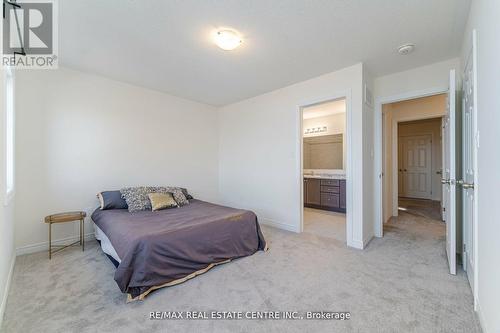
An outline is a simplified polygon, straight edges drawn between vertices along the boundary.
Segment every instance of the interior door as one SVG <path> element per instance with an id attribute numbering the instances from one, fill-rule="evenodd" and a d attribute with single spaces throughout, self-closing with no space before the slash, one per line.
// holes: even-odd
<path id="1" fill-rule="evenodd" d="M 432 193 L 432 163 L 431 159 L 432 153 L 432 135 L 418 135 L 414 136 L 408 136 L 402 137 L 402 141 L 403 145 L 402 149 L 403 153 L 402 165 L 403 177 L 403 195 L 401 196 L 412 198 L 431 199 Z"/>
<path id="2" fill-rule="evenodd" d="M 446 117 L 442 117 L 441 120 L 441 148 L 442 146 L 441 153 L 441 181 L 442 185 L 441 198 L 441 217 L 443 222 L 445 222 L 446 218 L 446 211 L 447 201 L 446 203 L 447 197 L 444 188 L 445 173 L 446 153 L 447 155 L 445 144 L 446 144 L 445 135 L 445 127 Z"/>
<path id="3" fill-rule="evenodd" d="M 404 179 L 404 174 L 403 169 L 404 171 L 403 154 L 403 142 L 400 140 L 398 140 L 398 191 L 398 196 L 404 196 L 404 185 L 403 187 Z"/>
<path id="4" fill-rule="evenodd" d="M 443 121 L 444 124 L 443 129 L 444 167 L 442 180 L 443 190 L 443 197 L 445 204 L 444 208 L 445 212 L 446 232 L 446 249 L 449 265 L 450 273 L 456 275 L 456 207 L 455 152 L 455 105 L 456 91 L 455 70 L 450 70 L 448 98 L 447 99 L 447 111 Z"/>
<path id="5" fill-rule="evenodd" d="M 457 183 L 461 186 L 463 198 L 463 240 L 464 244 L 463 255 L 463 266 L 468 278 L 472 290 L 474 290 L 475 250 L 474 249 L 475 223 L 475 189 L 474 187 L 476 174 L 475 169 L 475 162 L 477 155 L 475 140 L 476 132 L 475 121 L 476 109 L 475 94 L 476 90 L 475 81 L 475 37 L 473 37 L 473 47 L 468 57 L 465 68 L 463 78 L 463 97 L 462 101 L 463 105 L 463 140 L 462 144 L 463 158 L 463 170 L 462 179 Z"/>

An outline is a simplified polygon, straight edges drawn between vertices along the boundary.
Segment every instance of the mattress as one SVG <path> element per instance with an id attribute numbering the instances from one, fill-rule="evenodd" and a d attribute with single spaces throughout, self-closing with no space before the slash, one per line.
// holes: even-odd
<path id="1" fill-rule="evenodd" d="M 121 263 L 121 260 L 115 250 L 109 239 L 103 231 L 95 224 L 94 223 L 95 237 L 99 242 L 101 247 L 101 248 L 105 254 L 106 254 L 112 257 L 116 262 Z"/>
<path id="2" fill-rule="evenodd" d="M 235 259 L 251 255 L 260 250 L 266 250 L 267 246 L 255 214 L 251 211 L 231 208 L 193 199 L 189 204 L 182 207 L 157 211 L 143 211 L 130 213 L 125 209 L 103 210 L 97 209 L 92 215 L 92 219 L 96 225 L 96 238 L 100 239 L 104 252 L 119 262 L 114 278 L 121 291 L 128 294 L 130 300 L 143 299 L 150 291 L 179 283 L 205 272 L 214 266 Z"/>

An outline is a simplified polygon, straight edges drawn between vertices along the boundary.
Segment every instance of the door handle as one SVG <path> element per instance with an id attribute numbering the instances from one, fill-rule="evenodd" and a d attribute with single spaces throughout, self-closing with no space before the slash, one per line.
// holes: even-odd
<path id="1" fill-rule="evenodd" d="M 453 179 L 441 179 L 441 184 L 455 185 L 458 182 Z"/>
<path id="2" fill-rule="evenodd" d="M 467 183 L 463 180 L 459 180 L 458 179 L 457 184 L 462 186 L 463 189 L 473 189 L 474 187 L 474 183 Z"/>

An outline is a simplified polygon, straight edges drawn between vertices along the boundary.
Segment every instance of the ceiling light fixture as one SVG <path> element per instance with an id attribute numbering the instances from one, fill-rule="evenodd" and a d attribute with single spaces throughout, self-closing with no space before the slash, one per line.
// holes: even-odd
<path id="1" fill-rule="evenodd" d="M 413 52 L 415 48 L 415 45 L 413 44 L 407 44 L 400 46 L 398 49 L 398 53 L 402 55 L 407 55 Z"/>
<path id="2" fill-rule="evenodd" d="M 217 46 L 224 50 L 232 50 L 236 48 L 240 45 L 241 45 L 242 41 L 241 37 L 234 31 L 226 29 L 222 30 L 217 30 L 214 36 L 214 41 Z"/>

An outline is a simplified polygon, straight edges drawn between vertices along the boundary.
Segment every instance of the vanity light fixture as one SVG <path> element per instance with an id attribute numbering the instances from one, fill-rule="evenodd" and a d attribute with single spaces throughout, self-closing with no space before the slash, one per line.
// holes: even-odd
<path id="1" fill-rule="evenodd" d="M 327 126 L 323 126 L 321 127 L 317 127 L 309 128 L 305 129 L 304 134 L 312 134 L 326 132 L 327 130 Z"/>
<path id="2" fill-rule="evenodd" d="M 232 30 L 226 29 L 222 29 L 224 30 L 219 30 L 215 32 L 214 37 L 214 41 L 217 46 L 222 49 L 225 50 L 230 51 L 228 50 L 233 50 L 239 46 L 240 46 L 243 41 L 242 40 L 238 33 Z"/>

